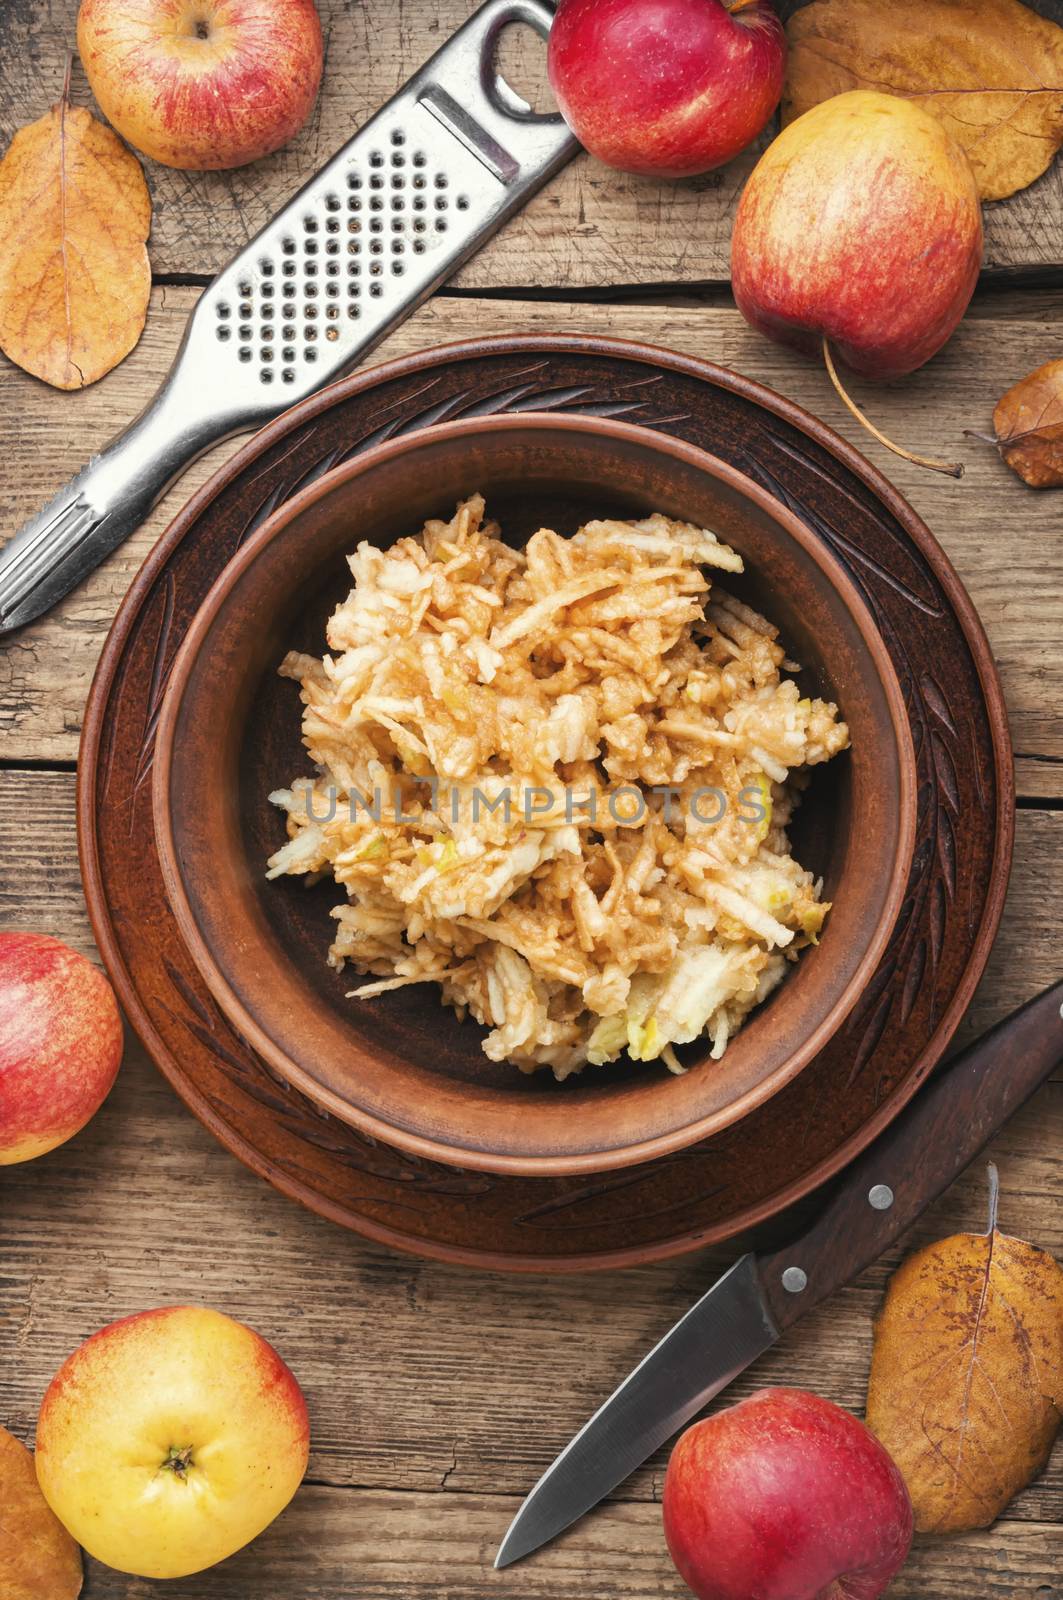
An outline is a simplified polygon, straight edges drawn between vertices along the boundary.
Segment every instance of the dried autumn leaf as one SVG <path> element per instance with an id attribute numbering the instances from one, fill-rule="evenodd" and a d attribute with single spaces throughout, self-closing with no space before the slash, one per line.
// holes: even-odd
<path id="1" fill-rule="evenodd" d="M 1047 168 L 1063 140 L 1063 29 L 1014 0 L 845 0 L 814 0 L 794 14 L 787 26 L 790 49 L 788 76 L 783 101 L 783 121 L 789 121 L 823 100 L 855 88 L 872 88 L 914 99 L 939 118 L 968 155 L 983 199 L 1001 199 L 1032 183 Z"/>
<path id="2" fill-rule="evenodd" d="M 75 1600 L 82 1588 L 82 1565 L 80 1549 L 48 1506 L 38 1484 L 32 1454 L 12 1435 L 0 1426 L 0 1600 Z"/>
<path id="3" fill-rule="evenodd" d="M 1029 485 L 1036 488 L 1063 486 L 1063 359 L 1044 364 L 1021 380 L 1000 399 L 994 412 L 995 443 L 1004 461 Z"/>
<path id="4" fill-rule="evenodd" d="M 135 345 L 144 326 L 150 290 L 150 272 L 146 244 L 151 218 L 150 198 L 140 164 L 117 136 L 83 108 L 70 107 L 65 91 L 62 100 L 41 119 L 17 131 L 0 166 L 0 348 L 20 366 L 59 389 L 78 389 L 95 381 L 121 361 Z"/>
<path id="5" fill-rule="evenodd" d="M 1063 1409 L 1063 1270 L 1048 1253 L 996 1229 L 996 1173 L 991 1168 L 993 1199 L 988 1233 L 955 1235 L 914 1254 L 893 1276 L 877 1326 L 867 1402 L 867 1424 L 892 1455 L 908 1484 L 919 1532 L 957 1532 L 988 1526 L 1047 1462 Z"/>

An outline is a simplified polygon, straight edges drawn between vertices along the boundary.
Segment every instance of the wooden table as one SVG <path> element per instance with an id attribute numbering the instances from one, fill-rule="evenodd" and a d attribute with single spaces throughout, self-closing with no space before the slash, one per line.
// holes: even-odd
<path id="1" fill-rule="evenodd" d="M 131 1036 L 120 1082 L 95 1123 L 61 1152 L 0 1174 L 0 1420 L 29 1442 L 42 1390 L 67 1352 L 104 1322 L 159 1303 L 203 1301 L 248 1321 L 279 1346 L 307 1391 L 314 1432 L 308 1481 L 287 1514 L 251 1548 L 212 1573 L 163 1587 L 87 1565 L 90 1600 L 140 1600 L 162 1593 L 191 1600 L 469 1600 L 473 1597 L 638 1600 L 685 1594 L 664 1550 L 658 1507 L 665 1455 L 652 1459 L 604 1508 L 532 1561 L 496 1575 L 492 1556 L 520 1497 L 601 1397 L 704 1288 L 732 1250 L 626 1274 L 562 1280 L 489 1277 L 387 1254 L 299 1210 L 245 1171 L 184 1110 Z M 1001 669 L 1012 721 L 1020 799 L 1015 871 L 1002 931 L 964 1031 L 968 1037 L 1059 976 L 1059 906 L 1063 897 L 1063 494 L 1029 492 L 964 427 L 986 429 L 995 398 L 1030 368 L 1063 352 L 1063 186 L 1058 165 L 1025 195 L 988 210 L 987 276 L 969 316 L 942 356 L 913 378 L 875 391 L 856 385 L 882 427 L 916 448 L 960 456 L 968 471 L 961 484 L 908 467 L 859 434 L 817 368 L 753 335 L 733 308 L 725 285 L 729 221 L 749 160 L 687 185 L 657 187 L 578 160 L 373 359 L 496 329 L 598 331 L 652 340 L 735 367 L 794 398 L 857 442 L 913 502 L 947 549 L 980 610 Z M 470 9 L 469 0 L 329 0 L 322 7 L 329 43 L 325 87 L 312 123 L 291 148 L 241 174 L 192 176 L 153 168 L 155 288 L 145 336 L 126 364 L 89 391 L 63 396 L 0 364 L 0 527 L 10 532 L 148 399 L 171 359 L 190 308 L 213 270 Z M 190 471 L 137 536 L 50 616 L 0 646 L 0 924 L 48 931 L 91 953 L 75 851 L 74 774 L 83 702 L 103 637 L 132 576 L 167 520 L 233 447 L 223 445 Z M 920 1542 L 890 1593 L 898 1600 L 1020 1600 L 1063 1595 L 1063 1451 L 989 1533 Z M 733 1388 L 737 1397 L 764 1383 L 802 1384 L 860 1411 L 864 1398 L 873 1314 L 899 1248 L 813 1316 Z M 996 1142 L 1005 1227 L 1063 1255 L 1063 1081 L 1049 1084 Z M 6 52 L 0 116 L 3 140 L 57 97 L 76 0 L 5 0 L 0 29 Z M 985 1184 L 980 1164 L 957 1184 L 903 1247 L 983 1221 Z M 90 98 L 75 63 L 74 99 Z"/>

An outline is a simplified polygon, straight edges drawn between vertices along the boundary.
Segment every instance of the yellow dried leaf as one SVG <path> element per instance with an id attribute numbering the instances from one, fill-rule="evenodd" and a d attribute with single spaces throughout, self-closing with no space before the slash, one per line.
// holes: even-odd
<path id="1" fill-rule="evenodd" d="M 0 166 L 0 347 L 14 362 L 55 387 L 70 390 L 90 384 L 116 365 L 136 344 L 145 323 L 151 280 L 146 244 L 151 222 L 151 201 L 140 164 L 114 133 L 83 108 L 70 107 L 66 96 L 41 119 L 17 131 Z"/>
<path id="2" fill-rule="evenodd" d="M 1029 485 L 1036 488 L 1063 486 L 1063 359 L 1046 363 L 1025 377 L 1004 395 L 996 406 L 993 417 L 997 446 L 1005 462 Z"/>
<path id="3" fill-rule="evenodd" d="M 80 1549 L 48 1506 L 38 1484 L 32 1455 L 16 1438 L 0 1426 L 0 1600 L 75 1600 L 82 1588 L 82 1565 Z"/>
<path id="4" fill-rule="evenodd" d="M 875 89 L 915 100 L 938 117 L 968 155 L 983 199 L 1001 199 L 1032 183 L 1047 168 L 1063 140 L 1063 29 L 1013 0 L 841 0 L 815 0 L 795 13 L 787 26 L 790 56 L 783 106 L 783 121 L 790 121 L 824 99 L 855 88 Z"/>
<path id="5" fill-rule="evenodd" d="M 895 1460 L 907 1482 L 919 1532 L 956 1532 L 989 1526 L 1046 1463 L 1063 1413 L 1063 1270 L 1047 1252 L 998 1232 L 994 1224 L 986 1235 L 955 1235 L 914 1254 L 893 1276 L 877 1326 L 867 1402 L 867 1423 Z"/>

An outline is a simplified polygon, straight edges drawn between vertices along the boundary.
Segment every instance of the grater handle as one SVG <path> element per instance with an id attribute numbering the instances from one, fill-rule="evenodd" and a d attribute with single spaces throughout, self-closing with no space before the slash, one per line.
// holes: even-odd
<path id="1" fill-rule="evenodd" d="M 232 429 L 229 417 L 202 416 L 202 409 L 180 401 L 174 372 L 152 402 L 126 430 L 110 442 L 34 516 L 28 520 L 0 552 L 0 637 L 45 613 L 137 529 L 163 492 L 194 458 Z"/>

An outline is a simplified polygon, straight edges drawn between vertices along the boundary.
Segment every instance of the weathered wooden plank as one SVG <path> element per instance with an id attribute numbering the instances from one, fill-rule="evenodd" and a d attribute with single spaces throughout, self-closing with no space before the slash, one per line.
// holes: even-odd
<path id="1" fill-rule="evenodd" d="M 214 273 L 473 11 L 477 0 L 359 0 L 318 0 L 327 39 L 326 75 L 318 105 L 307 127 L 286 149 L 237 173 L 182 173 L 146 162 L 155 205 L 151 255 L 156 273 Z M 470 262 L 456 281 L 468 286 L 596 287 L 618 284 L 723 281 L 729 277 L 729 242 L 734 209 L 757 152 L 752 150 L 721 170 L 685 182 L 662 184 L 613 172 L 582 155 Z M 0 100 L 0 139 L 5 146 L 17 126 L 42 114 L 60 93 L 68 50 L 74 44 L 77 0 L 6 0 L 0 11 L 0 45 L 6 66 Z M 995 272 L 1056 268 L 1063 264 L 1063 178 L 1058 164 L 1029 190 L 986 208 L 986 268 Z M 542 47 L 532 39 L 507 53 L 517 86 L 542 85 Z M 92 101 L 79 63 L 75 62 L 74 95 L 79 104 Z M 1063 21 L 1063 0 L 1039 0 L 1035 8 Z"/>
<path id="2" fill-rule="evenodd" d="M 672 1567 L 664 1542 L 659 1509 L 653 1505 L 611 1505 L 601 1509 L 533 1558 L 499 1573 L 492 1570 L 494 1552 L 519 1501 L 501 1496 L 401 1494 L 305 1487 L 280 1520 L 258 1542 L 214 1571 L 166 1588 L 186 1600 L 244 1600 L 251 1594 L 297 1600 L 412 1600 L 423 1595 L 455 1600 L 664 1600 L 688 1600 L 690 1592 Z M 1055 1600 L 1063 1554 L 1063 1528 L 1002 1523 L 993 1531 L 959 1540 L 920 1540 L 888 1592 L 892 1600 Z M 122 1577 L 90 1562 L 85 1600 L 147 1600 L 159 1592 L 155 1585 Z"/>
<path id="3" fill-rule="evenodd" d="M 910 499 L 949 552 L 982 615 L 1003 675 L 1010 709 L 1022 793 L 1044 797 L 1063 795 L 1063 651 L 1063 589 L 1057 581 L 1062 538 L 1058 495 L 1025 489 L 987 446 L 963 437 L 964 427 L 987 428 L 996 397 L 1017 378 L 1061 348 L 1060 299 L 1031 295 L 1027 312 L 996 318 L 990 296 L 932 364 L 901 384 L 854 386 L 881 426 L 912 447 L 958 455 L 968 472 L 959 484 L 892 457 L 853 423 L 816 365 L 755 335 L 732 308 L 702 305 L 565 305 L 438 297 L 392 335 L 373 360 L 484 333 L 524 330 L 600 333 L 645 340 L 722 362 L 787 394 L 853 439 Z M 0 644 L 0 753 L 10 759 L 56 760 L 74 757 L 85 696 L 106 628 L 138 566 L 168 519 L 230 451 L 233 444 L 220 446 L 177 483 L 141 530 L 51 616 Z M 122 366 L 93 388 L 71 396 L 50 391 L 7 363 L 0 365 L 0 457 L 6 465 L 0 490 L 0 531 L 13 530 L 148 400 L 175 351 L 195 289 L 157 289 L 142 344 Z"/>
<path id="4" fill-rule="evenodd" d="M 655 1268 L 569 1280 L 492 1277 L 387 1254 L 305 1213 L 246 1172 L 197 1124 L 131 1042 L 116 1091 L 90 1127 L 63 1150 L 21 1168 L 0 1169 L 0 1420 L 28 1438 L 46 1382 L 71 1348 L 102 1323 L 157 1303 L 192 1301 L 213 1304 L 252 1323 L 279 1346 L 311 1396 L 314 1438 L 310 1476 L 315 1482 L 360 1488 L 517 1495 L 526 1489 L 602 1396 L 699 1294 L 734 1253 L 727 1248 Z M 92 950 L 76 872 L 72 774 L 0 772 L 0 926 L 42 928 Z M 1051 910 L 1063 889 L 1058 813 L 1022 812 L 1016 878 L 1002 933 L 974 1009 L 982 1027 L 1057 975 L 1057 937 Z M 802 1384 L 859 1411 L 864 1397 L 872 1317 L 898 1249 L 799 1327 L 734 1387 L 736 1397 L 764 1383 Z M 1004 1225 L 1063 1256 L 1063 1082 L 1048 1086 L 993 1144 L 1004 1182 Z M 983 1224 L 985 1177 L 977 1163 L 923 1221 L 910 1243 Z M 1021 1496 L 1009 1514 L 1013 1521 L 1063 1521 L 1063 1453 L 1058 1453 L 1044 1478 Z M 663 1451 L 624 1487 L 622 1498 L 645 1501 L 659 1494 Z M 415 1566 L 406 1593 L 420 1595 Z M 351 1501 L 351 1529 L 365 1517 Z"/>

